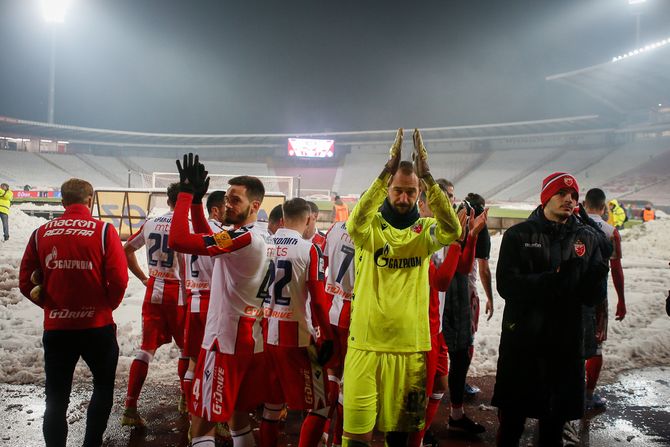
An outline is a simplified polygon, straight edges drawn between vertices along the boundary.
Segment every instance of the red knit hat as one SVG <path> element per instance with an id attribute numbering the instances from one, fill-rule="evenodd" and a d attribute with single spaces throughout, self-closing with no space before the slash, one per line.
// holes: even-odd
<path id="1" fill-rule="evenodd" d="M 562 189 L 573 189 L 579 195 L 579 186 L 577 180 L 570 174 L 562 172 L 557 172 L 551 174 L 544 179 L 542 183 L 542 188 L 540 197 L 542 205 L 545 206 L 552 196 Z"/>

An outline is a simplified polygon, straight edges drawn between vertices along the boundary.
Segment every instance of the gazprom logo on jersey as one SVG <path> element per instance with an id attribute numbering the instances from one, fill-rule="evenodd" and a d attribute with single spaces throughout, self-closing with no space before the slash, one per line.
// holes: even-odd
<path id="1" fill-rule="evenodd" d="M 53 247 L 52 252 L 45 257 L 45 264 L 48 269 L 71 270 L 93 270 L 93 264 L 91 261 L 79 260 L 67 260 L 57 259 L 57 248 Z"/>
<path id="2" fill-rule="evenodd" d="M 422 258 L 417 256 L 418 257 L 401 258 L 389 257 L 390 248 L 387 242 L 383 247 L 377 250 L 374 255 L 375 264 L 379 267 L 384 267 L 393 269 L 412 268 L 421 266 L 422 262 Z"/>

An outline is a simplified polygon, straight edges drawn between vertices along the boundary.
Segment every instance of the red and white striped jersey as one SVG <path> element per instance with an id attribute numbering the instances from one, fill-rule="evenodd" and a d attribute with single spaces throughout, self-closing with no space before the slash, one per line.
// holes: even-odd
<path id="1" fill-rule="evenodd" d="M 241 352 L 263 352 L 263 339 L 261 326 L 263 297 L 266 291 L 269 274 L 269 259 L 267 254 L 269 235 L 266 231 L 252 224 L 238 229 L 224 231 L 208 236 L 203 236 L 206 246 L 214 261 L 211 282 L 210 302 L 202 347 L 209 350 L 216 342 L 219 352 L 230 354 Z"/>
<path id="2" fill-rule="evenodd" d="M 354 262 L 355 250 L 354 245 L 346 229 L 346 222 L 338 222 L 333 224 L 326 235 L 325 241 L 324 254 L 328 268 L 328 274 L 325 289 L 326 293 L 333 296 L 333 303 L 330 309 L 329 318 L 332 325 L 341 326 L 341 312 L 351 304 L 344 301 L 351 301 L 353 293 L 355 274 Z"/>
<path id="3" fill-rule="evenodd" d="M 211 285 L 211 280 L 214 262 L 210 256 L 184 254 L 185 263 L 185 286 L 187 294 L 187 303 L 190 303 L 190 309 L 192 313 L 201 313 L 201 300 L 209 300 Z M 210 219 L 208 222 L 213 233 L 217 233 L 223 230 L 224 226 L 219 222 Z"/>
<path id="4" fill-rule="evenodd" d="M 308 281 L 323 281 L 323 261 L 320 250 L 316 245 L 303 238 L 301 234 L 294 230 L 286 228 L 280 228 L 271 239 L 275 246 L 271 248 L 272 254 L 271 267 L 274 267 L 274 281 L 265 302 L 265 315 L 267 319 L 267 344 L 288 347 L 302 347 L 309 346 L 314 336 L 314 327 L 312 323 L 312 315 L 308 290 Z"/>
<path id="5" fill-rule="evenodd" d="M 311 242 L 315 245 L 323 252 L 326 241 L 326 237 L 322 232 L 317 229 L 315 233 L 312 237 Z"/>
<path id="6" fill-rule="evenodd" d="M 253 224 L 234 229 L 221 231 L 215 234 L 194 234 L 190 232 L 188 218 L 192 195 L 180 191 L 177 200 L 173 225 L 170 235 L 170 245 L 181 252 L 209 256 L 213 257 L 214 262 L 211 279 L 210 300 L 203 340 L 202 348 L 228 354 L 247 354 L 263 352 L 263 340 L 261 322 L 263 315 L 263 293 L 269 288 L 266 284 L 270 278 L 269 260 L 267 252 L 270 237 L 267 231 Z"/>
<path id="7" fill-rule="evenodd" d="M 176 302 L 182 306 L 185 302 L 185 298 L 181 288 L 178 296 L 164 294 L 164 281 L 172 282 L 181 280 L 183 273 L 179 255 L 168 246 L 168 238 L 174 212 L 169 212 L 160 216 L 147 220 L 137 232 L 130 236 L 126 243 L 137 249 L 146 245 L 146 254 L 149 276 L 155 278 L 152 293 L 145 296 L 145 300 L 150 300 L 151 303 Z"/>

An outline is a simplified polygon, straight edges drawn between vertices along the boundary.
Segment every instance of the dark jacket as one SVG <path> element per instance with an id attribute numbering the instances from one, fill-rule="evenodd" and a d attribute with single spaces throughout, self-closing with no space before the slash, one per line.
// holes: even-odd
<path id="1" fill-rule="evenodd" d="M 542 207 L 538 207 L 526 221 L 516 225 L 505 232 L 501 245 L 496 274 L 498 292 L 505 302 L 495 388 L 492 402 L 495 406 L 516 411 L 533 418 L 556 417 L 568 420 L 577 419 L 583 415 L 584 403 L 584 376 L 582 304 L 592 305 L 603 300 L 601 282 L 607 275 L 607 264 L 601 255 L 597 234 L 572 215 L 564 225 L 548 221 L 544 216 Z"/>

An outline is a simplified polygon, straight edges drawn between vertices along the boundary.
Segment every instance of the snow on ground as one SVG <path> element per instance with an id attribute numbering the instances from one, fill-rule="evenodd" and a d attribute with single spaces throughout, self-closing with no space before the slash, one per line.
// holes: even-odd
<path id="1" fill-rule="evenodd" d="M 537 207 L 538 203 L 522 202 L 492 202 L 487 205 L 492 205 L 497 206 L 502 209 L 521 210 L 534 211 Z"/>
<path id="2" fill-rule="evenodd" d="M 34 229 L 45 223 L 45 219 L 30 216 L 12 207 L 10 217 L 10 240 L 0 244 L 0 383 L 12 383 L 19 384 L 44 382 L 42 338 L 43 311 L 22 296 L 18 288 L 18 278 L 20 262 L 28 240 Z M 114 313 L 117 328 L 120 356 L 117 371 L 117 380 L 127 381 L 128 370 L 141 341 L 141 307 L 145 289 L 141 282 L 130 273 L 130 280 L 123 302 Z M 176 381 L 178 349 L 173 344 L 161 347 L 157 352 L 149 372 L 149 380 Z M 85 364 L 81 360 L 74 375 L 88 378 L 90 374 Z M 145 250 L 141 249 L 136 252 L 140 265 L 146 270 Z"/>
<path id="3" fill-rule="evenodd" d="M 14 204 L 12 206 L 12 210 L 44 210 L 63 211 L 64 209 L 62 205 L 58 203 L 59 204 L 53 203 L 37 204 L 30 202 Z"/>
<path id="4" fill-rule="evenodd" d="M 667 264 L 670 259 L 670 220 L 657 220 L 622 232 L 623 242 L 623 262 L 628 313 L 623 323 L 614 321 L 616 295 L 610 283 L 610 309 L 609 340 L 605 343 L 603 377 L 611 377 L 616 372 L 641 366 L 670 364 L 670 319 L 664 313 L 664 297 L 670 287 L 670 269 Z M 18 270 L 25 245 L 33 230 L 44 223 L 44 219 L 29 216 L 14 208 L 10 216 L 11 236 L 8 242 L 0 244 L 0 383 L 40 383 L 44 382 L 42 341 L 42 310 L 22 297 L 18 289 Z M 117 375 L 118 380 L 125 383 L 130 365 L 140 342 L 141 324 L 141 309 L 144 287 L 132 274 L 123 304 L 113 313 L 118 326 L 118 336 L 121 353 Z M 492 236 L 491 270 L 494 278 L 494 317 L 488 322 L 483 312 L 484 304 L 475 343 L 475 353 L 470 374 L 476 376 L 495 374 L 502 314 L 504 302 L 495 291 L 495 270 L 501 235 Z M 179 353 L 174 345 L 160 347 L 150 367 L 148 381 L 176 382 L 176 359 Z M 88 378 L 88 370 L 81 362 L 75 376 Z M 138 250 L 137 257 L 145 268 L 144 250 Z M 480 297 L 484 300 L 485 295 L 480 285 Z"/>

